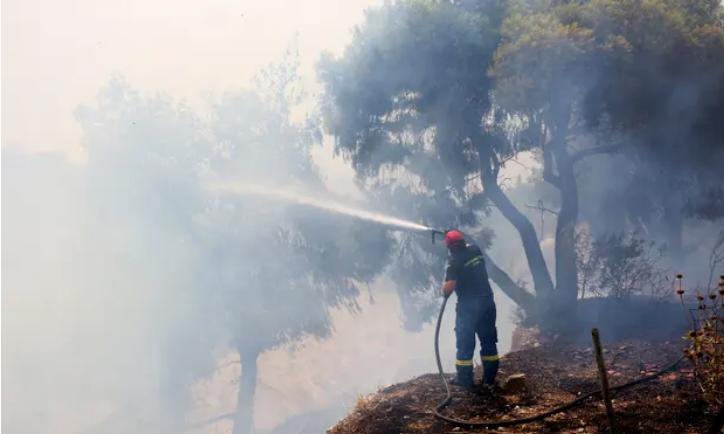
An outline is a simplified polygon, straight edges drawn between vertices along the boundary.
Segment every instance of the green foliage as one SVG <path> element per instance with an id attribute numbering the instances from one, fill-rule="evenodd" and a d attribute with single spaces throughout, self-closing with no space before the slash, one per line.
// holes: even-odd
<path id="1" fill-rule="evenodd" d="M 695 100 L 702 105 L 696 112 L 707 113 L 712 101 L 708 101 L 704 93 L 711 89 L 712 79 L 718 80 L 721 76 L 724 51 L 724 32 L 709 19 L 705 19 L 706 13 L 695 14 L 686 3 L 650 1 L 640 3 L 619 1 L 596 1 L 589 4 L 585 17 L 600 37 L 613 34 L 625 41 L 635 55 L 610 61 L 605 64 L 602 76 L 587 102 L 587 110 L 590 122 L 596 122 L 604 112 L 613 125 L 621 125 L 628 128 L 638 127 L 646 124 L 657 125 L 662 116 L 672 116 L 664 111 L 672 104 L 686 104 L 686 101 L 676 99 L 683 86 L 695 94 Z M 688 135 L 692 130 L 684 130 Z"/>
<path id="2" fill-rule="evenodd" d="M 496 98 L 503 105 L 524 113 L 548 107 L 557 112 L 562 105 L 571 103 L 580 112 L 574 118 L 585 120 L 588 129 L 612 128 L 632 134 L 640 150 L 656 149 L 658 162 L 676 161 L 679 165 L 686 162 L 703 167 L 707 163 L 700 158 L 702 146 L 714 151 L 713 140 L 721 143 L 722 131 L 721 122 L 714 121 L 723 117 L 721 83 L 724 78 L 724 32 L 720 23 L 721 5 L 707 1 L 664 2 L 660 1 L 594 0 L 583 4 L 571 4 L 511 14 L 503 27 L 503 40 L 496 54 L 496 62 L 491 72 L 497 77 Z M 688 146 L 675 143 L 687 137 Z"/>
<path id="3" fill-rule="evenodd" d="M 466 171 L 474 170 L 474 162 L 466 155 L 471 149 L 470 144 L 457 140 L 455 136 L 464 136 L 470 128 L 477 128 L 477 118 L 468 118 L 474 113 L 462 110 L 468 105 L 484 111 L 488 105 L 487 97 L 491 84 L 490 79 L 479 71 L 486 69 L 495 46 L 497 36 L 484 15 L 470 13 L 448 2 L 424 1 L 396 1 L 376 10 L 368 11 L 364 25 L 356 29 L 353 42 L 338 61 L 327 56 L 319 63 L 320 77 L 324 83 L 327 101 L 325 108 L 326 127 L 337 137 L 337 150 L 350 159 L 360 176 L 376 174 L 382 165 L 412 163 L 407 167 L 435 186 L 440 185 L 434 177 L 425 177 L 428 172 L 446 167 Z M 450 130 L 443 136 L 438 130 L 432 143 L 424 134 L 434 128 Z M 455 125 L 441 124 L 440 117 L 453 121 L 457 118 Z M 427 153 L 433 151 L 440 160 L 437 164 Z M 467 92 L 474 88 L 474 96 Z M 450 150 L 451 141 L 457 142 Z"/>
<path id="4" fill-rule="evenodd" d="M 542 156 L 542 179 L 560 195 L 556 237 L 556 281 L 560 293 L 577 294 L 575 271 L 577 261 L 573 234 L 579 215 L 578 162 L 593 155 L 621 151 L 637 172 L 631 183 L 663 165 L 685 164 L 684 174 L 668 181 L 676 195 L 661 198 L 644 189 L 627 187 L 631 194 L 611 208 L 630 208 L 643 215 L 682 213 L 674 208 L 679 195 L 716 182 L 715 172 L 691 170 L 708 151 L 717 152 L 724 136 L 722 104 L 724 57 L 721 6 L 712 1 L 601 0 L 579 3 L 522 0 L 500 3 L 409 1 L 390 2 L 370 11 L 341 58 L 324 57 L 319 66 L 319 76 L 325 87 L 323 116 L 327 130 L 337 137 L 337 150 L 349 159 L 372 195 L 394 202 L 398 213 L 435 225 L 476 227 L 479 215 L 493 203 L 520 233 L 537 293 L 552 291 L 552 279 L 544 263 L 532 223 L 514 206 L 499 185 L 498 176 L 508 160 L 527 150 Z M 406 259 L 395 268 L 399 279 L 412 294 L 422 294 L 440 282 L 416 274 L 435 275 L 440 258 L 413 243 L 404 245 Z M 639 161 L 652 161 L 652 168 L 639 165 Z M 502 272 L 500 282 L 512 282 Z M 658 193 L 662 184 L 651 184 Z M 612 261 L 606 267 L 619 269 Z"/>
<path id="5" fill-rule="evenodd" d="M 576 22 L 566 23 L 557 14 L 544 12 L 530 15 L 514 15 L 506 20 L 503 30 L 503 40 L 495 55 L 495 64 L 492 71 L 496 79 L 496 101 L 508 109 L 527 113 L 550 104 L 563 103 L 580 96 L 595 78 L 597 65 L 595 57 L 597 50 L 618 48 L 615 41 L 605 41 L 604 46 L 600 46 L 595 39 L 593 31 L 581 26 Z"/>

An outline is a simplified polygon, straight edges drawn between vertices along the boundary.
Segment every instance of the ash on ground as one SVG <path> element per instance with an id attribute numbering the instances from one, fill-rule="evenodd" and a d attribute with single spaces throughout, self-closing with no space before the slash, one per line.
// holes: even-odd
<path id="1" fill-rule="evenodd" d="M 592 348 L 576 347 L 550 342 L 543 345 L 530 345 L 523 349 L 510 353 L 502 359 L 500 379 L 517 374 L 525 374 L 525 387 L 512 393 L 499 393 L 494 396 L 473 395 L 453 387 L 453 403 L 442 411 L 445 415 L 464 420 L 481 421 L 525 418 L 550 410 L 600 388 Z M 426 374 L 406 382 L 391 386 L 360 400 L 353 412 L 327 432 L 333 434 L 493 433 L 605 433 L 608 424 L 603 403 L 599 398 L 592 398 L 579 406 L 539 422 L 495 429 L 477 429 L 456 426 L 435 418 L 432 411 L 445 397 L 445 389 L 438 374 Z M 628 434 L 670 433 L 678 434 L 706 432 L 713 418 L 702 398 L 689 363 L 685 360 L 678 367 L 654 380 L 615 393 L 613 404 L 620 430 Z M 680 341 L 653 343 L 630 341 L 604 345 L 610 386 L 620 385 L 653 373 L 670 365 L 683 355 L 684 344 Z M 479 383 L 481 374 L 479 366 L 475 371 Z"/>

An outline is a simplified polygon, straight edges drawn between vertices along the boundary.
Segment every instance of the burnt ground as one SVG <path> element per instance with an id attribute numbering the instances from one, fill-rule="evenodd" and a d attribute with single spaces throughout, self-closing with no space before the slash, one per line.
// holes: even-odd
<path id="1" fill-rule="evenodd" d="M 406 382 L 388 387 L 359 401 L 353 412 L 327 432 L 331 434 L 500 433 L 604 433 L 608 424 L 601 399 L 592 398 L 579 406 L 539 422 L 495 429 L 476 429 L 456 426 L 434 418 L 432 411 L 445 397 L 445 388 L 437 374 L 426 374 Z M 573 347 L 552 343 L 511 353 L 502 359 L 500 377 L 521 373 L 526 375 L 527 389 L 515 394 L 474 395 L 453 387 L 453 402 L 442 412 L 448 416 L 468 420 L 500 420 L 530 417 L 571 401 L 582 394 L 599 389 L 593 351 L 589 348 Z M 615 395 L 613 404 L 621 433 L 628 434 L 670 433 L 677 434 L 706 432 L 714 418 L 702 400 L 688 361 L 683 361 L 676 369 L 654 380 L 623 390 Z M 664 343 L 628 342 L 605 345 L 604 352 L 611 386 L 620 385 L 667 367 L 682 355 L 682 341 Z M 478 367 L 475 375 L 481 380 Z"/>

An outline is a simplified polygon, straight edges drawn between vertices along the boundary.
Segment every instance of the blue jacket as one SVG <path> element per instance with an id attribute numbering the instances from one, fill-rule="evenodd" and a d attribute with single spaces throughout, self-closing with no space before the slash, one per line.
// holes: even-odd
<path id="1" fill-rule="evenodd" d="M 455 291 L 459 300 L 463 299 L 487 297 L 492 298 L 493 292 L 489 282 L 483 254 L 479 246 L 472 244 L 466 244 L 464 248 L 454 250 L 450 252 L 446 269 L 445 281 L 457 281 Z"/>

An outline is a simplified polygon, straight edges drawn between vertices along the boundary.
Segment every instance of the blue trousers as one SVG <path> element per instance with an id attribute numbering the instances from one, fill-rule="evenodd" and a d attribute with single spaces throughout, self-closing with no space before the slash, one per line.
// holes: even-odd
<path id="1" fill-rule="evenodd" d="M 498 338 L 496 324 L 497 312 L 494 300 L 490 296 L 466 299 L 459 299 L 456 308 L 456 320 L 455 327 L 457 350 L 456 359 L 456 367 L 459 385 L 471 387 L 473 383 L 473 359 L 476 345 L 475 336 L 479 338 L 481 349 L 480 353 L 483 365 L 483 384 L 493 385 L 499 368 L 499 359 L 497 347 Z"/>

